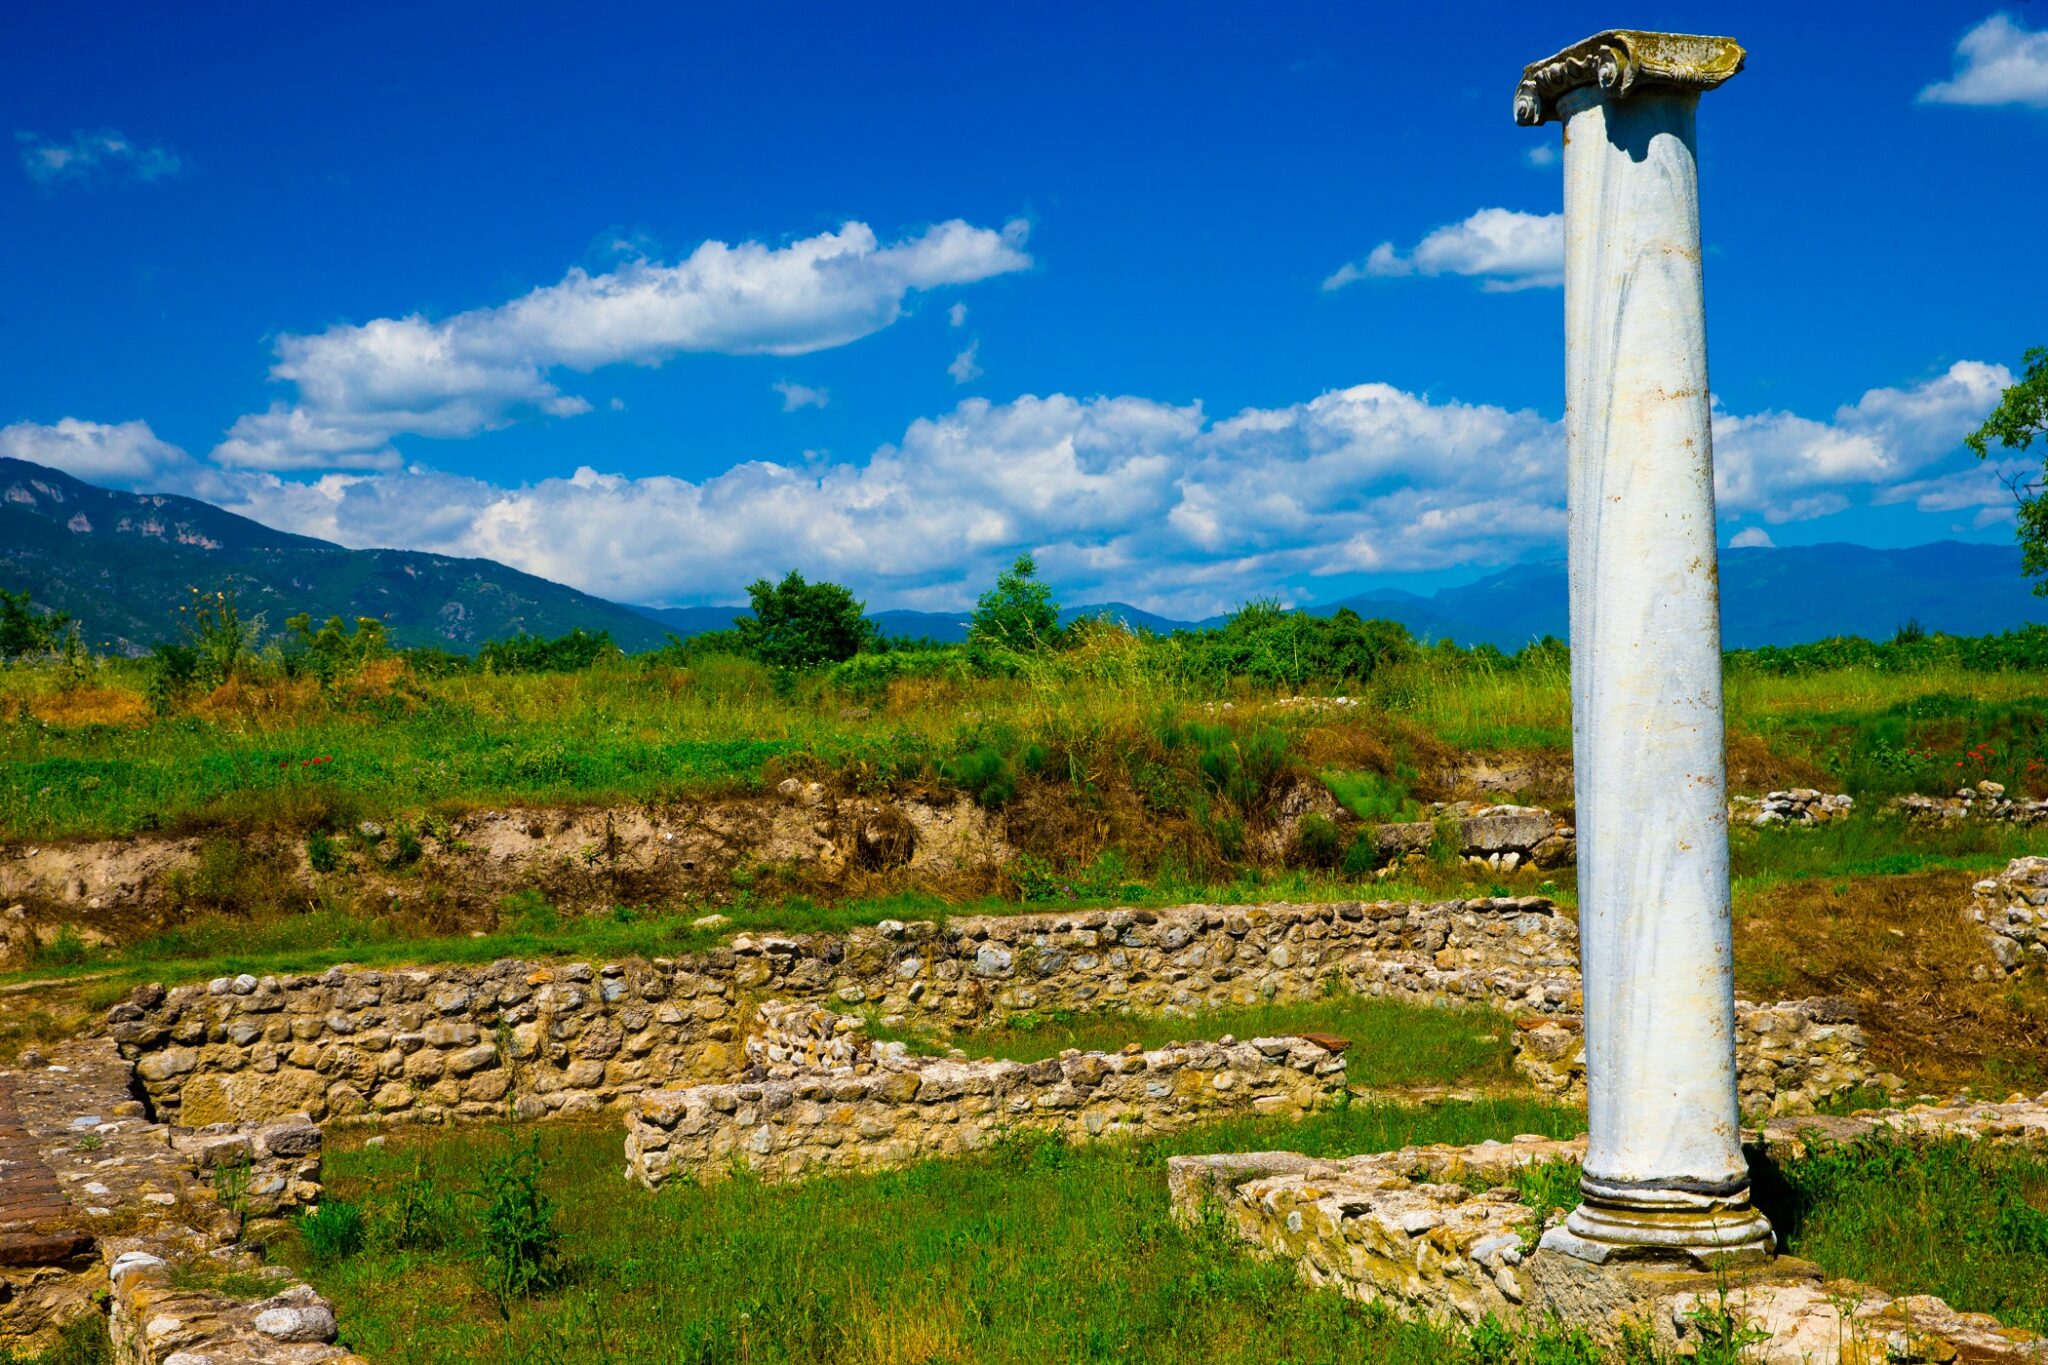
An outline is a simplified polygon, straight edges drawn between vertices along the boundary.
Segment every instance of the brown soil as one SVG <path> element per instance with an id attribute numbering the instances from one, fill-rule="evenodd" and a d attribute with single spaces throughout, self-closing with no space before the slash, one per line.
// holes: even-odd
<path id="1" fill-rule="evenodd" d="M 1873 1065 L 1934 1092 L 1967 1085 L 1986 1091 L 2039 1090 L 2048 1084 L 2048 983 L 2024 973 L 2007 983 L 1995 966 L 1979 929 L 1963 915 L 1977 873 L 1938 871 L 1897 876 L 1791 882 L 1770 888 L 1736 907 L 1735 943 L 1737 988 L 1755 1000 L 1825 995 L 1848 999 L 1858 1005 Z"/>
<path id="2" fill-rule="evenodd" d="M 1803 759 L 1774 752 L 1763 739 L 1752 733 L 1731 730 L 1726 737 L 1725 749 L 1729 790 L 1734 793 L 1753 794 L 1801 788 L 1833 791 L 1839 789 L 1828 773 Z"/>

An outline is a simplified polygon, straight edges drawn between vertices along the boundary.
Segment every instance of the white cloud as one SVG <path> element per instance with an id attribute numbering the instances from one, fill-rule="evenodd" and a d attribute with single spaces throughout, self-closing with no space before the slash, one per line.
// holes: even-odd
<path id="1" fill-rule="evenodd" d="M 1751 527 L 1737 533 L 1728 543 L 1730 548 L 1772 548 L 1776 545 L 1769 532 L 1760 527 Z"/>
<path id="2" fill-rule="evenodd" d="M 144 420 L 107 424 L 66 417 L 51 426 L 21 421 L 0 429 L 0 455 L 56 468 L 88 482 L 126 486 L 155 480 L 169 473 L 181 473 L 191 460 L 183 449 L 159 439 Z"/>
<path id="3" fill-rule="evenodd" d="M 1986 106 L 2013 104 L 2048 109 L 2048 31 L 2030 31 L 2002 12 L 1983 20 L 1960 39 L 1956 51 L 1956 72 L 1952 80 L 1930 84 L 1919 93 L 1922 103 Z"/>
<path id="4" fill-rule="evenodd" d="M 968 312 L 967 305 L 963 302 L 956 302 L 949 307 L 947 314 L 949 325 L 954 328 L 958 328 L 964 325 Z"/>
<path id="5" fill-rule="evenodd" d="M 1213 424 L 1200 410 L 1131 397 L 1026 396 L 1005 404 L 970 398 L 943 416 L 912 422 L 901 441 L 860 462 L 747 463 L 705 480 L 625 478 L 580 468 L 573 476 L 512 489 L 420 468 L 368 475 L 330 475 L 312 484 L 248 475 L 234 509 L 279 526 L 353 545 L 397 545 L 492 558 L 605 595 L 628 600 L 731 600 L 751 578 L 799 567 L 894 604 L 954 607 L 1020 549 L 1031 549 L 1075 601 L 1109 596 L 1194 615 L 1225 609 L 1255 592 L 1314 597 L 1316 578 L 1358 570 L 1507 562 L 1562 535 L 1561 456 L 1557 427 L 1532 413 L 1430 400 L 1382 385 L 1363 385 L 1283 408 L 1249 410 Z"/>
<path id="6" fill-rule="evenodd" d="M 783 412 L 791 412 L 807 406 L 826 407 L 829 401 L 829 391 L 786 380 L 778 380 L 771 386 L 783 397 Z"/>
<path id="7" fill-rule="evenodd" d="M 1212 420 L 1198 404 L 1177 406 L 1138 397 L 967 399 L 945 414 L 911 422 L 900 441 L 853 462 L 809 451 L 786 462 L 747 462 L 705 479 L 623 478 L 591 469 L 513 489 L 415 466 L 396 471 L 329 475 L 313 483 L 241 474 L 234 508 L 274 525 L 355 545 L 396 545 L 491 558 L 619 600 L 730 602 L 750 579 L 794 568 L 847 583 L 879 604 L 955 609 L 1019 550 L 1031 550 L 1069 601 L 1117 599 L 1188 618 L 1224 610 L 1255 594 L 1319 601 L 1330 576 L 1510 563 L 1560 545 L 1564 531 L 1562 426 L 1533 412 L 1430 398 L 1381 384 L 1365 384 Z M 1714 415 L 1720 506 L 1729 519 L 1761 519 L 1733 537 L 1734 546 L 1770 544 L 1769 527 L 1872 503 L 1910 502 L 1928 513 L 1974 512 L 1980 522 L 2009 515 L 2010 494 L 1958 445 L 2011 376 L 1996 366 L 1964 361 L 1917 385 L 1872 389 L 1825 421 L 1783 412 Z"/>
<path id="8" fill-rule="evenodd" d="M 1778 411 L 1740 417 L 1715 408 L 1714 429 L 1717 502 L 1723 512 L 1757 511 L 1774 524 L 1829 515 L 1850 505 L 1848 490 L 1878 490 L 1878 501 L 1889 500 L 1884 492 L 1957 451 L 1963 438 L 1994 405 L 2013 375 L 2002 366 L 1964 360 L 1937 377 L 1908 388 L 1873 388 L 1854 404 L 1838 408 L 1831 421 L 1823 422 Z"/>
<path id="9" fill-rule="evenodd" d="M 1322 281 L 1323 290 L 1337 290 L 1364 278 L 1448 274 L 1480 278 L 1484 289 L 1495 292 L 1561 285 L 1563 274 L 1562 214 L 1533 214 L 1500 208 L 1485 208 L 1462 221 L 1433 230 L 1404 255 L 1390 242 L 1382 242 L 1361 262 L 1346 263 Z"/>
<path id="10" fill-rule="evenodd" d="M 949 364 L 947 368 L 948 373 L 956 384 L 966 384 L 981 376 L 984 372 L 977 359 L 979 342 L 977 338 L 957 354 Z"/>
<path id="11" fill-rule="evenodd" d="M 707 241 L 675 266 L 639 258 L 600 276 L 573 268 L 561 281 L 496 307 L 473 310 L 434 323 L 417 314 L 280 338 L 271 377 L 297 386 L 297 402 L 238 419 L 214 455 L 223 464 L 278 470 L 385 467 L 397 461 L 389 442 L 399 434 L 462 438 L 534 413 L 566 419 L 591 410 L 588 401 L 557 388 L 556 370 L 588 372 L 609 364 L 657 365 L 679 352 L 796 355 L 849 343 L 894 323 L 909 292 L 973 282 L 1030 266 L 1022 222 L 994 231 L 954 220 L 885 246 L 860 222 L 780 247 Z"/>
<path id="12" fill-rule="evenodd" d="M 1556 143 L 1544 139 L 1529 148 L 1526 153 L 1527 162 L 1531 167 L 1542 168 L 1552 166 L 1558 163 L 1560 156 Z"/>
<path id="13" fill-rule="evenodd" d="M 49 139 L 28 131 L 15 134 L 24 170 L 32 180 L 44 184 L 130 178 L 149 184 L 176 174 L 183 168 L 180 157 L 161 145 L 137 143 L 117 130 L 75 131 L 69 140 Z"/>

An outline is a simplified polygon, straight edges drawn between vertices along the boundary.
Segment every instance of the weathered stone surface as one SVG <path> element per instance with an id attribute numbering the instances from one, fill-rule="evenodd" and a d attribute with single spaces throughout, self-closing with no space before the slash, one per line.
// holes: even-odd
<path id="1" fill-rule="evenodd" d="M 1873 1076 L 1865 1055 L 1865 1035 L 1850 1006 L 1839 1000 L 1819 998 L 1766 1004 L 1737 1000 L 1735 1016 L 1735 1045 L 1740 1111 L 1753 1118 L 1807 1112 L 1872 1082 Z M 1574 1016 L 1526 1017 L 1518 1021 L 1514 1066 L 1541 1091 L 1566 1102 L 1583 1103 L 1586 1091 L 1586 1063 L 1581 1022 Z"/>
<path id="2" fill-rule="evenodd" d="M 2014 973 L 2025 967 L 2048 964 L 2048 857 L 2031 856 L 2014 859 L 1998 875 L 1975 883 L 1969 916 L 1983 928 L 1988 948 L 2002 973 Z"/>
<path id="3" fill-rule="evenodd" d="M 1729 800 L 1730 823 L 1760 827 L 1782 825 L 1796 827 L 1813 827 L 1849 817 L 1854 808 L 1854 799 L 1846 794 L 1824 793 L 1807 787 L 1767 793 L 1761 797 L 1734 796 Z"/>
<path id="4" fill-rule="evenodd" d="M 291 1213 L 319 1198 L 320 1132 L 304 1114 L 255 1125 L 184 1129 L 151 1122 L 131 1092 L 133 1071 L 103 1040 L 65 1044 L 25 1068 L 0 1074 L 0 1095 L 13 1102 L 14 1136 L 34 1152 L 4 1150 L 9 1133 L 0 1124 L 0 1206 L 18 1207 L 23 1172 L 42 1171 L 50 1183 L 44 1195 L 40 1231 L 73 1228 L 75 1244 L 28 1279 L 14 1278 L 0 1306 L 0 1347 L 35 1350 L 48 1345 L 63 1324 L 107 1305 L 116 1359 L 127 1365 L 191 1365 L 198 1361 L 319 1365 L 356 1360 L 331 1344 L 336 1332 L 331 1308 L 283 1269 L 268 1266 L 238 1243 L 249 1220 Z M 200 1288 L 172 1289 L 180 1270 L 194 1266 L 269 1276 L 279 1292 L 275 1299 L 252 1305 Z M 268 1310 L 274 1331 L 260 1331 L 255 1319 Z"/>
<path id="5" fill-rule="evenodd" d="M 654 1085 L 732 1080 L 749 1064 L 736 1023 L 761 999 L 860 1004 L 925 1028 L 957 1031 L 1009 1013 L 1050 1008 L 1183 1014 L 1274 999 L 1314 999 L 1331 989 L 1420 1000 L 1495 1003 L 1522 1013 L 1561 1014 L 1577 1009 L 1576 927 L 1545 898 L 1516 898 L 1093 911 L 876 925 L 847 933 L 777 937 L 742 934 L 715 951 L 652 962 L 541 965 L 514 961 L 390 973 L 337 968 L 317 975 L 265 978 L 245 993 L 199 985 L 146 989 L 109 1012 L 110 1032 L 139 1069 L 158 1112 L 185 1122 L 247 1121 L 303 1109 L 317 1122 L 497 1118 L 507 1099 L 542 1113 L 616 1104 Z"/>
<path id="6" fill-rule="evenodd" d="M 849 1044 L 844 1064 L 818 1069 L 785 1068 L 789 1077 L 643 1093 L 626 1111 L 627 1174 L 653 1189 L 678 1173 L 699 1180 L 721 1178 L 741 1165 L 761 1179 L 789 1181 L 825 1169 L 865 1169 L 978 1150 L 1009 1132 L 1049 1132 L 1071 1143 L 1118 1135 L 1161 1133 L 1228 1114 L 1299 1115 L 1331 1103 L 1346 1088 L 1343 1054 L 1306 1038 L 1291 1037 L 1187 1044 L 1109 1054 L 1073 1051 L 1033 1064 L 910 1057 L 900 1044 Z M 774 1039 L 791 1033 L 847 1039 L 857 1031 L 857 1020 L 816 1009 L 797 1026 L 802 1011 L 779 1003 L 763 1007 Z M 762 1051 L 785 1051 L 783 1043 L 761 1041 Z"/>
<path id="7" fill-rule="evenodd" d="M 2031 826 L 2048 820 L 2048 800 L 2009 799 L 2002 784 L 1986 780 L 1957 790 L 1952 796 L 1907 795 L 1894 799 L 1890 808 L 1917 822 L 1934 823 L 1969 820 L 1978 820 Z"/>
<path id="8" fill-rule="evenodd" d="M 1324 1161 L 1287 1153 L 1175 1157 L 1169 1162 L 1169 1190 L 1176 1216 L 1192 1218 L 1213 1207 L 1251 1250 L 1294 1263 L 1305 1281 L 1366 1301 L 1382 1300 L 1406 1316 L 1475 1324 L 1487 1316 L 1539 1325 L 1556 1317 L 1613 1343 L 1626 1323 L 1649 1329 L 1665 1349 L 1687 1354 L 1697 1347 L 1697 1310 L 1712 1311 L 1722 1304 L 1771 1335 L 1744 1357 L 1768 1365 L 1804 1365 L 1817 1359 L 1867 1365 L 1890 1361 L 2048 1361 L 2048 1341 L 1924 1295 L 1896 1298 L 1852 1281 L 1826 1281 L 1817 1267 L 1790 1258 L 1713 1273 L 1678 1264 L 1594 1265 L 1550 1250 L 1536 1250 L 1537 1217 L 1513 1192 L 1514 1173 L 1533 1164 L 1582 1160 L 1586 1141 L 1521 1137 L 1465 1147 L 1436 1146 Z M 1846 1142 L 1882 1129 L 1906 1138 L 1960 1135 L 1986 1141 L 2048 1145 L 2048 1092 L 2035 1100 L 1878 1111 L 1841 1119 L 1773 1119 L 1756 1138 L 1774 1159 L 1795 1159 L 1819 1144 Z"/>
<path id="9" fill-rule="evenodd" d="M 199 986 L 145 988 L 109 1012 L 110 1032 L 139 1070 L 158 1113 L 192 1125 L 253 1121 L 300 1111 L 323 1123 L 497 1118 L 510 1106 L 527 1116 L 620 1105 L 645 1089 L 735 1080 L 750 1066 L 805 1066 L 829 1061 L 830 1039 L 779 1039 L 788 1056 L 746 1053 L 740 1024 L 759 1000 L 861 1005 L 891 1019 L 939 1032 L 965 1030 L 1015 1012 L 1048 1009 L 1186 1014 L 1265 1001 L 1316 999 L 1331 990 L 1420 1001 L 1489 1004 L 1531 1020 L 1568 1020 L 1580 1010 L 1576 925 L 1548 900 L 1534 896 L 1443 901 L 1176 907 L 885 923 L 847 933 L 773 937 L 743 934 L 716 951 L 648 962 L 540 965 L 512 960 L 393 973 L 336 968 L 318 975 L 265 978 L 247 995 Z M 1765 1039 L 1742 1007 L 1745 1105 L 1753 1112 L 1780 1112 L 1834 1096 L 1860 1083 L 1860 1035 L 1851 1023 L 1826 1031 L 1792 1023 Z M 1555 1094 L 1577 1093 L 1576 1037 L 1518 1029 L 1519 1064 Z M 255 1041 L 235 1042 L 236 1023 L 266 1021 Z M 1807 1064 L 1804 1039 L 1819 1047 Z"/>

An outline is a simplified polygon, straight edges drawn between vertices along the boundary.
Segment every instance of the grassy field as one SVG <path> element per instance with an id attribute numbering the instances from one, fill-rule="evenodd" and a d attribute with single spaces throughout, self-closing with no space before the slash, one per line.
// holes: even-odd
<path id="1" fill-rule="evenodd" d="M 1404 1324 L 1331 1295 L 1302 1293 L 1290 1269 L 1247 1258 L 1212 1228 L 1180 1228 L 1168 1215 L 1163 1160 L 1174 1151 L 1289 1149 L 1342 1155 L 1429 1140 L 1470 1141 L 1511 1131 L 1567 1135 L 1583 1126 L 1580 1114 L 1518 1101 L 1419 1108 L 1355 1107 L 1290 1124 L 1248 1120 L 1142 1146 L 1104 1145 L 1082 1149 L 1020 1139 L 987 1157 L 775 1188 L 741 1180 L 651 1194 L 620 1182 L 617 1126 L 549 1130 L 541 1139 L 547 1193 L 558 1205 L 565 1254 L 554 1286 L 504 1306 L 492 1295 L 489 1244 L 472 1215 L 497 1166 L 524 1138 L 497 1133 L 395 1135 L 384 1148 L 338 1151 L 329 1157 L 330 1194 L 367 1211 L 368 1246 L 352 1256 L 307 1265 L 315 1284 L 335 1300 L 349 1345 L 387 1365 L 461 1361 L 866 1362 L 1297 1362 L 1441 1362 L 1485 1359 L 1464 1335 Z M 404 1188 L 441 1209 L 428 1234 L 395 1235 Z"/>
<path id="2" fill-rule="evenodd" d="M 1570 730 L 1567 679 L 1562 664 L 1538 659 L 1509 669 L 1423 657 L 1379 670 L 1348 709 L 1273 706 L 1271 692 L 1198 683 L 1160 667 L 1146 645 L 1115 635 L 1036 662 L 1015 677 L 912 676 L 855 697 L 823 676 L 791 680 L 744 660 L 710 657 L 683 668 L 622 661 L 577 673 L 416 677 L 394 661 L 325 690 L 309 679 L 229 683 L 157 715 L 146 702 L 139 665 L 103 660 L 82 679 L 50 666 L 0 669 L 0 840 L 209 827 L 311 828 L 444 805 L 633 802 L 752 790 L 790 773 L 824 776 L 849 787 L 916 780 L 985 791 L 990 781 L 1051 781 L 1095 794 L 1126 789 L 1162 807 L 1230 799 L 1229 752 L 1270 742 L 1282 768 L 1407 773 L 1434 796 L 1457 750 L 1533 759 L 1532 789 L 1562 796 Z M 1966 776 L 2048 793 L 2048 702 L 2036 674 L 1935 668 L 1904 674 L 1854 667 L 1785 676 L 1736 671 L 1729 676 L 1730 764 L 1738 790 L 1812 782 L 1863 794 L 1950 789 Z"/>
<path id="3" fill-rule="evenodd" d="M 1299 1285 L 1290 1268 L 1253 1260 L 1214 1226 L 1181 1227 L 1168 1217 L 1163 1164 L 1170 1153 L 1275 1149 L 1339 1156 L 1426 1141 L 1468 1142 L 1517 1131 L 1565 1136 L 1581 1127 L 1581 1114 L 1512 1100 L 1419 1107 L 1356 1106 L 1295 1123 L 1237 1121 L 1151 1143 L 1072 1148 L 1022 1137 L 983 1157 L 777 1187 L 740 1179 L 652 1194 L 620 1183 L 615 1126 L 554 1128 L 539 1139 L 541 1182 L 563 1240 L 546 1282 L 529 1296 L 506 1296 L 479 1212 L 517 1167 L 527 1138 L 506 1132 L 403 1133 L 378 1149 L 347 1147 L 329 1155 L 329 1198 L 361 1212 L 363 1235 L 342 1245 L 296 1238 L 283 1248 L 337 1304 L 350 1346 L 393 1365 L 480 1361 L 1021 1362 L 1449 1362 L 1460 1365 L 1561 1365 L 1604 1358 L 1563 1333 L 1537 1339 L 1421 1327 Z M 1792 1252 L 1897 1293 L 1927 1292 L 2018 1325 L 2048 1326 L 2048 1166 L 2040 1158 L 1946 1143 L 1918 1152 L 1890 1145 L 1849 1148 L 1773 1169 L 1765 1193 Z"/>

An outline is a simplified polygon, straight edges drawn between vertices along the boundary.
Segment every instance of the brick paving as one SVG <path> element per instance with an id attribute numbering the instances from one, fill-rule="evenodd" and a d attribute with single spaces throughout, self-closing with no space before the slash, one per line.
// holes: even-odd
<path id="1" fill-rule="evenodd" d="M 18 1100 L 16 1077 L 0 1077 L 0 1266 L 29 1267 L 59 1265 L 94 1252 L 96 1240 L 67 1199 L 56 1176 L 43 1158 L 43 1145 L 24 1126 Z"/>

